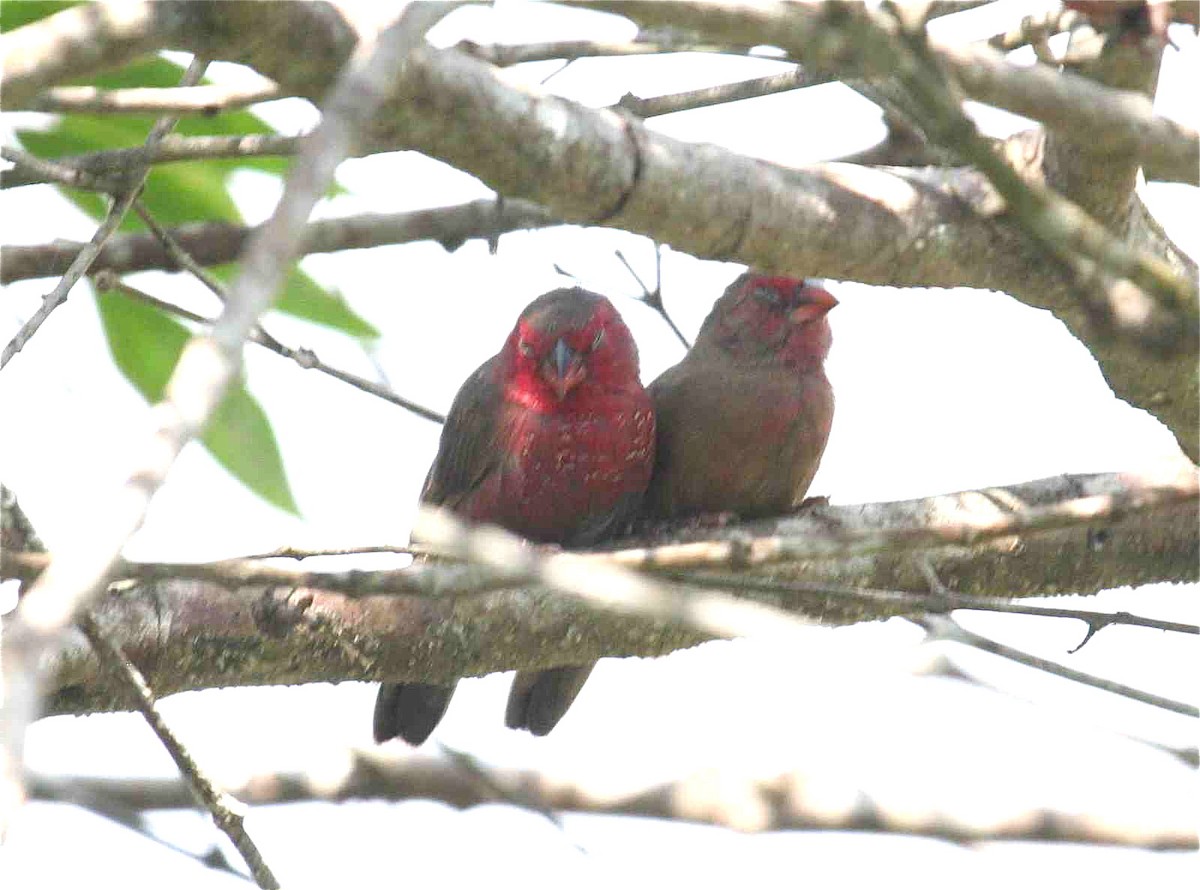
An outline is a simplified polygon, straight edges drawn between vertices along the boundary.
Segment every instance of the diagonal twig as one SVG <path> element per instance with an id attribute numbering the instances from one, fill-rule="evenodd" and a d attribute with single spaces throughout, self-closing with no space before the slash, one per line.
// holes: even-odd
<path id="1" fill-rule="evenodd" d="M 1029 667 L 1094 688 L 1113 693 L 1155 707 L 1192 717 L 1200 717 L 1200 708 L 1080 671 L 1011 647 L 968 630 L 947 616 L 928 615 L 923 617 L 906 619 L 926 630 L 930 640 L 945 640 L 960 643 Z"/>
<path id="2" fill-rule="evenodd" d="M 328 365 L 321 361 L 313 351 L 305 347 L 289 347 L 267 333 L 258 325 L 250 334 L 249 341 L 296 363 L 301 369 L 318 371 L 357 389 L 405 409 L 431 422 L 444 423 L 444 415 L 399 395 L 389 388 L 354 374 Z M 153 296 L 118 279 L 103 269 L 94 279 L 99 290 L 113 290 L 165 312 L 205 326 L 212 326 L 214 320 Z"/>
<path id="3" fill-rule="evenodd" d="M 662 294 L 662 245 L 655 243 L 656 272 L 655 287 L 651 291 L 619 248 L 614 253 L 643 291 L 643 295 L 637 299 L 657 312 L 686 349 L 691 349 L 691 344 L 670 315 L 665 306 Z"/>
<path id="4" fill-rule="evenodd" d="M 122 679 L 123 684 L 130 693 L 137 708 L 173 759 L 195 797 L 210 814 L 217 827 L 226 834 L 238 850 L 259 886 L 267 890 L 276 890 L 280 885 L 255 844 L 245 830 L 243 819 L 243 805 L 216 787 L 195 762 L 190 753 L 166 724 L 156 706 L 153 694 L 141 673 L 109 638 L 90 615 L 82 615 L 78 624 L 104 666 Z"/>

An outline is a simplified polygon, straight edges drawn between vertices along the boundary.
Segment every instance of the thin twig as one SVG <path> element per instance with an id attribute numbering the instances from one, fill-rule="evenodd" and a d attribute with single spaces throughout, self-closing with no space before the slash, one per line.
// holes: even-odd
<path id="1" fill-rule="evenodd" d="M 374 554 L 388 554 L 422 556 L 429 555 L 428 549 L 417 545 L 369 545 L 357 547 L 310 549 L 289 547 L 280 547 L 273 551 L 243 555 L 237 558 L 244 560 L 253 560 L 283 558 L 298 560 L 320 557 L 361 555 Z"/>
<path id="2" fill-rule="evenodd" d="M 648 118 L 806 88 L 831 82 L 833 78 L 829 75 L 809 72 L 797 66 L 791 70 L 776 74 L 672 94 L 643 98 L 627 93 L 612 107 L 624 109 L 642 118 Z"/>
<path id="3" fill-rule="evenodd" d="M 1119 695 L 1155 707 L 1192 717 L 1200 717 L 1200 708 L 1076 670 L 1005 645 L 968 630 L 947 616 L 930 615 L 906 619 L 925 630 L 931 640 L 945 640 L 960 643 L 1074 682 Z"/>
<path id="4" fill-rule="evenodd" d="M 56 162 L 83 170 L 102 181 L 108 177 L 120 177 L 126 170 L 144 165 L 183 161 L 281 156 L 294 156 L 309 133 L 298 136 L 282 136 L 275 134 L 255 134 L 224 136 L 167 137 L 157 145 L 105 150 L 61 157 Z M 52 176 L 12 169 L 0 175 L 0 190 L 56 181 Z M 86 188 L 92 187 L 78 182 L 75 187 Z"/>
<path id="5" fill-rule="evenodd" d="M 404 398 L 387 387 L 346 371 L 335 368 L 322 362 L 312 350 L 305 347 L 294 348 L 287 346 L 265 332 L 260 325 L 251 332 L 249 341 L 295 363 L 303 369 L 318 371 L 368 394 L 372 395 L 403 408 L 431 422 L 444 423 L 445 417 L 438 412 Z M 199 324 L 211 327 L 216 321 L 155 297 L 144 291 L 134 287 L 102 270 L 95 278 L 97 288 L 101 290 L 113 290 L 166 312 Z"/>
<path id="6" fill-rule="evenodd" d="M 110 236 L 115 232 L 136 199 L 144 183 L 149 168 L 143 166 L 129 180 L 124 190 L 114 197 L 107 214 L 90 241 L 79 253 L 54 289 L 43 297 L 42 304 L 18 331 L 0 355 L 1 370 L 27 343 L 51 314 L 67 299 L 69 291 L 88 270 Z M 177 118 L 166 115 L 155 122 L 144 144 L 151 149 L 167 135 L 177 122 Z M 207 67 L 207 59 L 193 58 L 181 81 L 182 86 L 191 86 L 199 81 Z"/>
<path id="7" fill-rule="evenodd" d="M 211 815 L 216 826 L 227 835 L 238 850 L 258 885 L 266 890 L 274 890 L 280 886 L 258 849 L 245 830 L 242 804 L 218 789 L 199 767 L 185 747 L 166 724 L 156 706 L 152 691 L 141 673 L 109 638 L 89 614 L 80 616 L 78 624 L 104 666 L 120 678 L 138 709 L 173 759 L 198 801 Z"/>
<path id="8" fill-rule="evenodd" d="M 676 324 L 666 309 L 662 295 L 662 245 L 655 243 L 656 274 L 654 290 L 650 289 L 641 278 L 620 249 L 615 250 L 615 254 L 643 291 L 643 295 L 638 299 L 657 312 L 686 349 L 691 349 L 691 344 Z"/>
<path id="9" fill-rule="evenodd" d="M 557 60 L 575 61 L 582 58 L 611 57 L 688 52 L 704 52 L 717 54 L 748 55 L 752 48 L 704 43 L 687 38 L 676 39 L 666 34 L 644 37 L 640 35 L 636 40 L 628 42 L 603 42 L 584 40 L 572 40 L 519 44 L 482 44 L 466 39 L 455 45 L 455 49 L 499 67 L 507 67 L 521 63 Z"/>
<path id="10" fill-rule="evenodd" d="M 1 146 L 0 157 L 13 163 L 18 174 L 23 171 L 29 175 L 38 177 L 38 181 L 48 182 L 70 187 L 111 193 L 121 191 L 125 183 L 123 178 L 106 179 L 75 167 L 67 159 L 51 160 L 41 158 L 11 146 Z M 13 171 L 3 171 L 6 183 Z"/>
<path id="11" fill-rule="evenodd" d="M 681 583 L 715 589 L 779 594 L 787 596 L 828 596 L 860 599 L 882 604 L 891 603 L 936 614 L 945 614 L 953 610 L 975 611 L 1080 620 L 1089 626 L 1087 639 L 1105 626 L 1120 625 L 1200 636 L 1200 626 L 1137 615 L 1125 611 L 1113 613 L 1018 603 L 1003 599 L 959 594 L 944 587 L 932 593 L 837 585 L 821 582 L 785 581 L 731 574 L 691 572 L 665 572 L 662 576 Z M 1083 647 L 1081 642 L 1069 654 Z M 928 560 L 921 560 L 923 567 L 928 565 Z"/>

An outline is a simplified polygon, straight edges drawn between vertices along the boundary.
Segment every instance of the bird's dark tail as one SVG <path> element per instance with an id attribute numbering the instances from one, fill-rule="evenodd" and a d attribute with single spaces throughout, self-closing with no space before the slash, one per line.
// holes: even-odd
<path id="1" fill-rule="evenodd" d="M 395 684 L 383 683 L 380 688 L 376 699 L 373 721 L 373 730 L 375 742 L 380 743 L 399 737 L 414 746 L 422 745 L 444 715 L 456 687 L 416 683 Z"/>
<path id="2" fill-rule="evenodd" d="M 518 671 L 511 688 L 506 709 L 506 725 L 513 729 L 526 729 L 536 736 L 543 736 L 550 732 L 564 715 L 580 691 L 595 666 L 595 662 L 587 665 L 559 667 L 540 671 Z"/>

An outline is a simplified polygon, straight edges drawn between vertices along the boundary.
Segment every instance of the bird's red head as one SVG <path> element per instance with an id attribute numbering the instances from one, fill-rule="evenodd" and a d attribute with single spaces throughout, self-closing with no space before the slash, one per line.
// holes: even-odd
<path id="1" fill-rule="evenodd" d="M 717 302 L 702 328 L 701 337 L 712 337 L 723 347 L 741 359 L 775 362 L 794 367 L 809 367 L 821 364 L 828 353 L 832 338 L 826 315 L 838 304 L 837 300 L 814 279 L 798 279 L 747 272 L 734 281 Z"/>
<path id="2" fill-rule="evenodd" d="M 546 411 L 572 404 L 585 404 L 589 396 L 640 384 L 637 348 L 632 336 L 614 306 L 604 297 L 579 288 L 565 288 L 552 291 L 536 299 L 525 309 L 505 344 L 503 353 L 507 396 L 535 410 Z"/>

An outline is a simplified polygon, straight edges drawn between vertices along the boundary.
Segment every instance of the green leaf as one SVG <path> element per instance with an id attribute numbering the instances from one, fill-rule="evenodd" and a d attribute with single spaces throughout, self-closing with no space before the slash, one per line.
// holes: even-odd
<path id="1" fill-rule="evenodd" d="M 239 380 L 231 386 L 202 436 L 203 443 L 215 459 L 236 478 L 266 501 L 297 516 L 299 511 L 287 480 L 277 442 L 267 414 Z M 130 299 L 119 293 L 97 293 L 98 307 L 114 362 L 131 384 L 152 404 L 160 401 L 172 372 L 190 335 L 184 326 L 157 308 Z"/>
<path id="2" fill-rule="evenodd" d="M 0 4 L 0 31 L 7 33 L 18 28 L 56 13 L 64 9 L 77 4 L 77 0 L 69 2 L 44 2 L 44 0 L 28 0 L 28 2 L 7 2 Z"/>
<path id="3" fill-rule="evenodd" d="M 379 330 L 355 312 L 340 294 L 325 289 L 299 268 L 293 268 L 285 282 L 283 291 L 273 309 L 295 317 L 343 332 L 351 336 L 363 339 L 374 339 L 380 336 Z M 210 270 L 224 281 L 231 281 L 237 270 L 236 264 L 226 264 L 214 267 Z"/>

